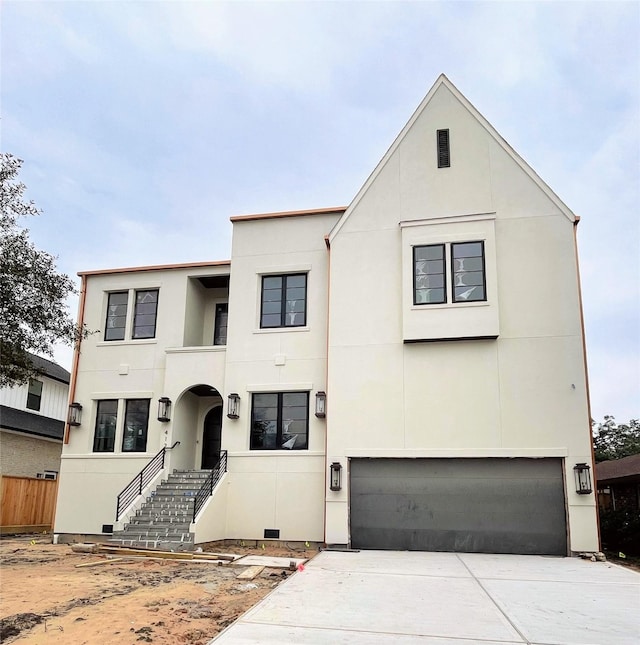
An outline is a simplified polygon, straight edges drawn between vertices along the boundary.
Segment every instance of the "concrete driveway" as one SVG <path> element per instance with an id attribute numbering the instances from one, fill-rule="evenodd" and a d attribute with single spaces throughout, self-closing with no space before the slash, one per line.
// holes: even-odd
<path id="1" fill-rule="evenodd" d="M 502 645 L 516 643 L 555 645 L 637 645 L 640 641 L 640 574 L 609 563 L 595 563 L 574 558 L 503 555 L 370 551 L 356 553 L 322 552 L 309 563 L 304 570 L 292 576 L 214 640 L 216 645 L 287 643 L 304 645 L 321 643 L 358 645 L 386 643 L 432 645 Z"/>

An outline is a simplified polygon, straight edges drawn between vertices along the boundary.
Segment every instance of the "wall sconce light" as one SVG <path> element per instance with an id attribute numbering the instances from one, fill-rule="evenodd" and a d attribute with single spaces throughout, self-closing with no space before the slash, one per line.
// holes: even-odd
<path id="1" fill-rule="evenodd" d="M 319 418 L 326 418 L 326 393 L 323 391 L 319 391 L 316 393 L 315 416 Z"/>
<path id="2" fill-rule="evenodd" d="M 341 484 L 341 476 L 342 466 L 340 462 L 333 462 L 330 467 L 330 491 L 340 491 L 342 487 Z"/>
<path id="3" fill-rule="evenodd" d="M 576 491 L 579 494 L 590 494 L 592 491 L 590 476 L 590 466 L 585 463 L 578 463 L 573 468 L 575 477 Z"/>
<path id="4" fill-rule="evenodd" d="M 82 404 L 74 402 L 69 405 L 68 416 L 68 424 L 71 426 L 81 426 L 82 408 Z"/>
<path id="5" fill-rule="evenodd" d="M 236 393 L 232 393 L 228 395 L 228 402 L 227 417 L 231 419 L 239 419 L 239 408 L 240 396 Z"/>
<path id="6" fill-rule="evenodd" d="M 159 422 L 166 422 L 170 421 L 170 417 L 171 401 L 168 397 L 161 397 L 158 401 L 158 413 L 157 417 Z"/>

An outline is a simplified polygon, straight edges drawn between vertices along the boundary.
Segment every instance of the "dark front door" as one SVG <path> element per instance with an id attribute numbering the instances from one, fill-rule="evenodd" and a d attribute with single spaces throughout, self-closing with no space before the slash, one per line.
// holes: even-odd
<path id="1" fill-rule="evenodd" d="M 221 442 L 222 412 L 222 407 L 216 407 L 209 411 L 205 417 L 203 433 L 202 450 L 202 458 L 201 469 L 212 469 L 217 465 L 220 456 Z"/>

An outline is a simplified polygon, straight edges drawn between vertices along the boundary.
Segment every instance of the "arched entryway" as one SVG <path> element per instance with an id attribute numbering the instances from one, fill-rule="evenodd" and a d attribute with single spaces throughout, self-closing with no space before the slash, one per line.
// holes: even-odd
<path id="1" fill-rule="evenodd" d="M 222 406 L 218 406 L 210 410 L 205 416 L 203 428 L 201 469 L 213 469 L 217 464 L 220 458 L 221 440 L 222 418 Z"/>

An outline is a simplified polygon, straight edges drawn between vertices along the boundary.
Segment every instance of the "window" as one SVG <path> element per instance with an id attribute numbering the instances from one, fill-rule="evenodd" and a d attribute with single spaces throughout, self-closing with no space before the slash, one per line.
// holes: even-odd
<path id="1" fill-rule="evenodd" d="M 447 258 L 450 257 L 451 292 L 449 302 L 456 303 L 486 301 L 484 241 L 469 242 L 418 246 L 413 246 L 414 305 L 433 304 L 442 304 L 449 301 L 446 280 L 446 270 Z"/>
<path id="2" fill-rule="evenodd" d="M 29 382 L 26 406 L 29 410 L 40 411 L 43 384 L 41 381 L 34 379 L 30 379 Z"/>
<path id="3" fill-rule="evenodd" d="M 105 341 L 120 340 L 124 340 L 125 336 L 125 330 L 127 314 L 128 296 L 128 292 L 116 292 L 108 294 L 107 315 L 105 329 Z"/>
<path id="4" fill-rule="evenodd" d="M 220 303 L 216 305 L 215 320 L 214 345 L 226 345 L 227 341 L 227 331 L 228 309 L 228 303 Z"/>
<path id="5" fill-rule="evenodd" d="M 145 452 L 146 450 L 149 409 L 150 401 L 147 399 L 131 399 L 126 401 L 125 416 L 122 447 L 122 452 Z"/>
<path id="6" fill-rule="evenodd" d="M 445 248 L 443 244 L 424 246 L 417 246 L 413 248 L 414 264 L 414 304 L 434 304 L 446 302 L 445 286 Z"/>
<path id="7" fill-rule="evenodd" d="M 450 154 L 449 133 L 449 129 L 443 129 L 441 130 L 437 130 L 437 146 L 438 164 L 438 168 L 446 168 L 450 167 Z"/>
<path id="8" fill-rule="evenodd" d="M 285 392 L 283 393 L 257 393 L 252 395 L 252 410 L 250 448 L 254 450 L 303 450 L 308 448 L 308 414 L 309 392 Z"/>
<path id="9" fill-rule="evenodd" d="M 146 339 L 155 337 L 158 300 L 158 289 L 140 290 L 135 292 L 134 303 L 133 321 L 129 321 L 132 339 Z M 127 336 L 129 291 L 108 293 L 104 341 L 123 341 Z"/>
<path id="10" fill-rule="evenodd" d="M 463 302 L 482 301 L 486 300 L 484 256 L 484 243 L 480 241 L 467 243 L 455 243 L 451 244 L 452 264 L 453 302 Z"/>
<path id="11" fill-rule="evenodd" d="M 306 296 L 307 274 L 291 274 L 289 275 L 275 275 L 263 276 L 262 281 L 261 316 L 260 328 L 294 327 L 306 325 Z"/>
<path id="12" fill-rule="evenodd" d="M 95 452 L 114 452 L 116 427 L 117 423 L 117 414 L 118 400 L 101 400 L 97 402 L 97 411 L 93 450 Z"/>
<path id="13" fill-rule="evenodd" d="M 158 302 L 158 290 L 144 290 L 142 291 L 136 291 L 135 298 L 135 307 L 132 338 L 134 339 L 155 338 L 157 308 Z"/>

